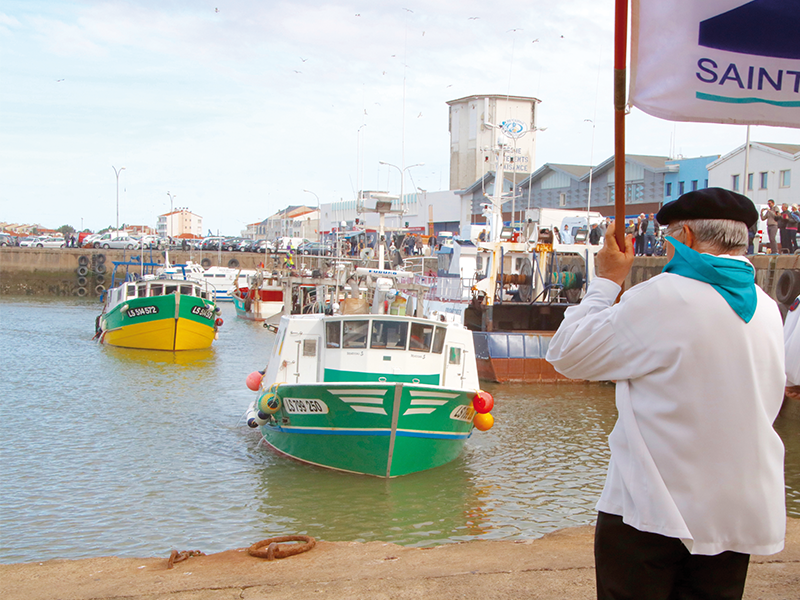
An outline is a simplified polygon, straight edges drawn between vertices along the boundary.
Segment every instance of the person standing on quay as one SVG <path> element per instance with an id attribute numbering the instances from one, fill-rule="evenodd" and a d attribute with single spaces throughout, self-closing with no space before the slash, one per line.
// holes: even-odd
<path id="1" fill-rule="evenodd" d="M 770 199 L 768 201 L 768 208 L 762 209 L 760 215 L 761 219 L 766 221 L 770 248 L 770 253 L 774 254 L 778 253 L 777 237 L 778 233 L 778 221 L 780 217 L 780 213 L 775 205 L 774 200 Z"/>
<path id="2" fill-rule="evenodd" d="M 661 274 L 631 288 L 614 304 L 632 265 L 634 253 L 630 237 L 621 251 L 610 226 L 604 247 L 597 255 L 597 274 L 580 305 L 569 308 L 549 347 L 547 359 L 560 373 L 573 378 L 616 381 L 617 422 L 609 438 L 611 457 L 605 486 L 599 501 L 595 541 L 597 592 L 599 599 L 677 598 L 740 599 L 743 593 L 750 554 L 769 555 L 783 549 L 785 533 L 784 447 L 772 424 L 784 400 L 785 368 L 782 322 L 776 303 L 754 284 L 754 267 L 742 256 L 747 246 L 747 228 L 759 215 L 749 198 L 717 187 L 689 192 L 658 211 L 657 222 L 668 226 L 668 263 Z"/>

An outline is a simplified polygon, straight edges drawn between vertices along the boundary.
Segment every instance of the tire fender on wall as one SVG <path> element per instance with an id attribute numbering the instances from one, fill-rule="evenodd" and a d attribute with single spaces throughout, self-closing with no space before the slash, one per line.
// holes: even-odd
<path id="1" fill-rule="evenodd" d="M 776 289 L 776 298 L 780 303 L 791 304 L 800 294 L 800 270 L 787 270 L 782 273 L 777 282 Z"/>

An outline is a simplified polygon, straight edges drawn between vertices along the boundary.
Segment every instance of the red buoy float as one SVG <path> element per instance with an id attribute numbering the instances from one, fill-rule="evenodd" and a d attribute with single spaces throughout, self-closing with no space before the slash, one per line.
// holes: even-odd
<path id="1" fill-rule="evenodd" d="M 476 412 L 481 414 L 488 413 L 492 410 L 494 403 L 493 397 L 490 393 L 480 390 L 474 397 L 472 403 L 473 407 Z"/>
<path id="2" fill-rule="evenodd" d="M 262 377 L 262 373 L 258 371 L 254 371 L 248 375 L 246 381 L 246 385 L 250 390 L 254 391 L 258 391 L 260 387 Z"/>
<path id="3" fill-rule="evenodd" d="M 222 326 L 224 322 L 222 318 L 221 317 L 217 317 L 219 318 L 216 318 L 215 323 L 217 327 L 221 327 Z"/>

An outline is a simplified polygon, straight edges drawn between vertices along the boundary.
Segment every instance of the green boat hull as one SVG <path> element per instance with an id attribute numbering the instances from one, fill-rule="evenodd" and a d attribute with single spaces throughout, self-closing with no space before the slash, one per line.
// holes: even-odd
<path id="1" fill-rule="evenodd" d="M 362 383 L 341 383 L 327 382 L 316 384 L 281 384 L 274 392 L 279 401 L 279 407 L 270 420 L 260 428 L 264 440 L 277 451 L 301 461 L 333 469 L 382 477 L 395 477 L 440 466 L 457 458 L 472 430 L 472 392 L 421 384 L 386 382 Z"/>

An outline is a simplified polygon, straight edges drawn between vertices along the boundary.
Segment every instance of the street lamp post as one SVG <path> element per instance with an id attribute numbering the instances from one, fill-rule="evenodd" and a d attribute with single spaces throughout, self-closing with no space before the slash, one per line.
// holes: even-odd
<path id="1" fill-rule="evenodd" d="M 170 199 L 170 212 L 168 216 L 167 227 L 167 237 L 171 237 L 171 223 L 173 216 L 172 217 L 173 209 L 173 199 L 178 195 L 172 195 L 168 190 L 167 194 Z"/>
<path id="2" fill-rule="evenodd" d="M 112 164 L 112 169 L 114 170 L 116 178 L 116 230 L 119 231 L 119 175 L 122 170 L 126 170 L 124 166 L 117 170 Z"/>
<path id="3" fill-rule="evenodd" d="M 321 220 L 320 203 L 320 199 L 318 195 L 312 191 L 305 189 L 302 191 L 314 195 L 317 201 L 317 208 L 318 214 L 317 219 L 318 223 L 317 227 L 318 241 L 322 242 L 321 241 Z"/>

